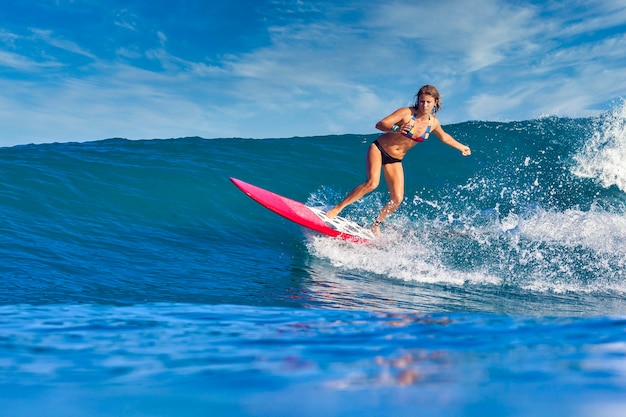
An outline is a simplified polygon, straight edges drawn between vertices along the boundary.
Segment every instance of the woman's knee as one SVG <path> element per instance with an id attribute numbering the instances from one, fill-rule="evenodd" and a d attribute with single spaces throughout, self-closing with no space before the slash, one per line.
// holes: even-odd
<path id="1" fill-rule="evenodd" d="M 375 178 L 371 178 L 373 179 L 369 179 L 364 183 L 364 187 L 365 189 L 368 193 L 374 191 L 379 185 L 380 180 Z"/>
<path id="2" fill-rule="evenodd" d="M 390 195 L 390 200 L 397 206 L 399 206 L 402 202 L 404 198 L 404 193 L 400 192 L 391 192 Z"/>

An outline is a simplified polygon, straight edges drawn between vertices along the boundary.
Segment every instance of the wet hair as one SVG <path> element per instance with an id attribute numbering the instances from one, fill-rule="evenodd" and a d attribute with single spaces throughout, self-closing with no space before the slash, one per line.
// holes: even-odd
<path id="1" fill-rule="evenodd" d="M 419 107 L 419 100 L 422 95 L 429 95 L 433 97 L 435 101 L 435 104 L 432 111 L 433 114 L 441 109 L 441 105 L 440 94 L 436 87 L 429 85 L 423 85 L 419 90 L 415 97 L 414 109 Z"/>

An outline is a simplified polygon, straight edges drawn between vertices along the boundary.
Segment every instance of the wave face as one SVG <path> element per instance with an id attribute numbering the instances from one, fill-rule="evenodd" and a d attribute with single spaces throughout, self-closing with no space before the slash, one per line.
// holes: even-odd
<path id="1" fill-rule="evenodd" d="M 228 177 L 236 177 L 289 197 L 316 205 L 333 205 L 364 177 L 364 153 L 376 134 L 262 140 L 193 138 L 135 141 L 114 139 L 85 143 L 59 143 L 1 148 L 0 210 L 5 221 L 3 232 L 0 302 L 4 304 L 182 302 L 285 306 L 317 305 L 366 309 L 397 308 L 439 310 L 463 310 L 499 311 L 492 299 L 503 291 L 528 300 L 567 297 L 609 297 L 626 294 L 626 200 L 625 187 L 626 117 L 623 107 L 598 119 L 546 118 L 532 121 L 504 123 L 470 122 L 446 127 L 448 132 L 474 149 L 469 159 L 434 139 L 419 145 L 405 157 L 406 200 L 386 225 L 384 243 L 370 248 L 311 235 L 254 203 L 230 184 Z M 323 282 L 357 276 L 373 285 L 368 302 L 357 292 L 336 299 L 289 293 L 294 278 L 317 294 L 320 276 Z M 385 185 L 344 211 L 345 216 L 367 225 L 387 200 Z M 402 282 L 419 285 L 410 297 L 405 293 L 390 301 L 379 293 Z M 448 296 L 448 287 L 471 294 L 471 302 Z M 436 293 L 433 303 L 420 297 L 425 288 Z M 515 304 L 504 309 L 515 311 L 520 307 Z"/>

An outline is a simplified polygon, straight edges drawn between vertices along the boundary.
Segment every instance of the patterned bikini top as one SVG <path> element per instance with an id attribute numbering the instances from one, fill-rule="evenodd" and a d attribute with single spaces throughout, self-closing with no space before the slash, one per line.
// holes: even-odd
<path id="1" fill-rule="evenodd" d="M 428 139 L 431 129 L 431 118 L 429 114 L 428 125 L 423 135 L 418 137 L 414 137 L 414 124 L 411 128 L 405 135 L 406 137 L 415 142 L 422 142 L 427 139 Z M 415 121 L 416 119 L 416 114 L 413 114 L 412 120 Z"/>

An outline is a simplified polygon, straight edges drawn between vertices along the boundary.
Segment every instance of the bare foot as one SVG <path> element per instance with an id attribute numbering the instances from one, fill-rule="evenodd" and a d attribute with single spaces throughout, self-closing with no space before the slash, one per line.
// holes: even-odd
<path id="1" fill-rule="evenodd" d="M 337 217 L 341 210 L 340 210 L 335 207 L 325 213 L 327 217 L 332 219 L 336 217 Z"/>
<path id="2" fill-rule="evenodd" d="M 376 217 L 373 222 L 371 228 L 370 228 L 372 232 L 375 236 L 380 236 L 381 234 L 381 228 L 380 228 L 383 223 L 380 219 L 379 221 L 379 217 Z"/>

